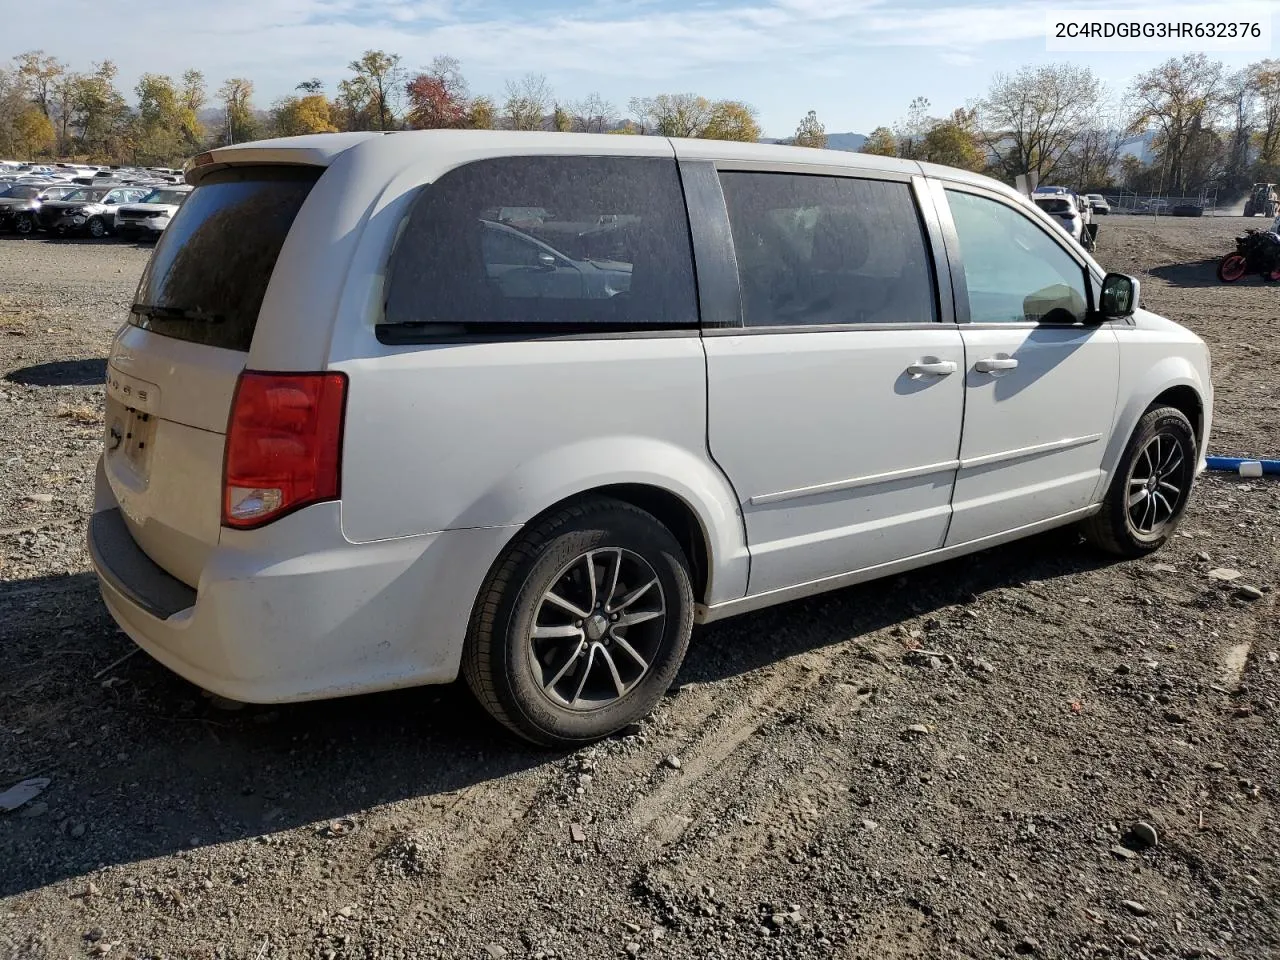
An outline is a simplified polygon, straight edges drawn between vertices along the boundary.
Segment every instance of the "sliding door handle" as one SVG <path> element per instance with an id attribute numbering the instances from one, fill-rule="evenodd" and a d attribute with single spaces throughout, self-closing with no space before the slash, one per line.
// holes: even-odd
<path id="1" fill-rule="evenodd" d="M 959 366 L 953 361 L 922 360 L 907 366 L 906 373 L 913 379 L 919 379 L 926 376 L 946 376 L 956 372 Z"/>

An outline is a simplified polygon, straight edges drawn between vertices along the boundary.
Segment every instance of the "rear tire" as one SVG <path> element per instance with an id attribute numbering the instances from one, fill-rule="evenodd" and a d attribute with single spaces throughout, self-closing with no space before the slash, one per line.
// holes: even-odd
<path id="1" fill-rule="evenodd" d="M 624 502 L 597 496 L 566 507 L 527 528 L 495 566 L 476 601 L 463 657 L 462 672 L 475 697 L 494 718 L 524 739 L 544 747 L 572 748 L 606 737 L 649 714 L 675 678 L 685 654 L 692 629 L 693 595 L 689 563 L 673 534 L 650 514 Z"/>
<path id="2" fill-rule="evenodd" d="M 1117 466 L 1100 511 L 1081 524 L 1081 532 L 1091 544 L 1107 552 L 1126 558 L 1136 558 L 1158 550 L 1172 535 L 1185 512 L 1194 480 L 1198 454 L 1195 435 L 1191 423 L 1181 411 L 1169 406 L 1154 406 L 1141 418 Z"/>
<path id="3" fill-rule="evenodd" d="M 107 234 L 107 228 L 105 223 L 99 216 L 90 218 L 85 227 L 87 235 L 95 239 L 103 239 Z"/>

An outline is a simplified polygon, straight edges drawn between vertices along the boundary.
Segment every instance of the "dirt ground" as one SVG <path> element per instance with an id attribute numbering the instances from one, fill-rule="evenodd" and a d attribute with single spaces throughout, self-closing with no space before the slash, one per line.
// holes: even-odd
<path id="1" fill-rule="evenodd" d="M 1211 473 L 1200 482 L 1180 536 L 1152 559 L 1113 564 L 1060 532 L 912 574 L 699 629 L 677 687 L 651 719 L 627 735 L 566 756 L 536 752 L 505 737 L 458 685 L 288 707 L 226 709 L 146 657 L 115 629 L 97 597 L 82 542 L 100 439 L 103 359 L 149 251 L 121 244 L 0 240 L 0 789 L 32 775 L 53 781 L 38 799 L 0 818 L 0 959 L 100 956 L 135 958 L 700 958 L 1280 957 L 1280 620 L 1280 483 Z M 1145 306 L 1191 326 L 1212 344 L 1218 398 L 1212 453 L 1280 456 L 1280 285 L 1216 283 L 1213 264 L 1247 220 L 1103 220 L 1099 260 L 1142 279 Z M 1231 584 L 1208 575 L 1218 567 L 1240 572 Z"/>

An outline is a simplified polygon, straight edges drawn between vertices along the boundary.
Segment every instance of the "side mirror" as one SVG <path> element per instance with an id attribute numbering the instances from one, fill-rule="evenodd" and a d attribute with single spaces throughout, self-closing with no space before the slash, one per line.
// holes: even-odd
<path id="1" fill-rule="evenodd" d="M 544 251 L 538 253 L 537 257 L 538 269 L 545 271 L 552 271 L 556 269 L 557 263 L 556 258 L 551 254 Z"/>
<path id="2" fill-rule="evenodd" d="M 1099 321 L 1127 318 L 1133 314 L 1139 303 L 1140 283 L 1135 277 L 1116 273 L 1109 273 L 1104 277 L 1097 312 Z"/>

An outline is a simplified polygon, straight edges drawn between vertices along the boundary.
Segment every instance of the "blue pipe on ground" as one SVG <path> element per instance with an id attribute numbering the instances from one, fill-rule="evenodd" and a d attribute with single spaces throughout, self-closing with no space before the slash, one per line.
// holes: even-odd
<path id="1" fill-rule="evenodd" d="M 1241 464 L 1246 463 L 1257 463 L 1261 465 L 1261 469 L 1264 474 L 1280 474 L 1280 460 L 1270 459 L 1239 458 L 1207 456 L 1206 461 L 1209 469 L 1227 471 L 1239 473 Z"/>

